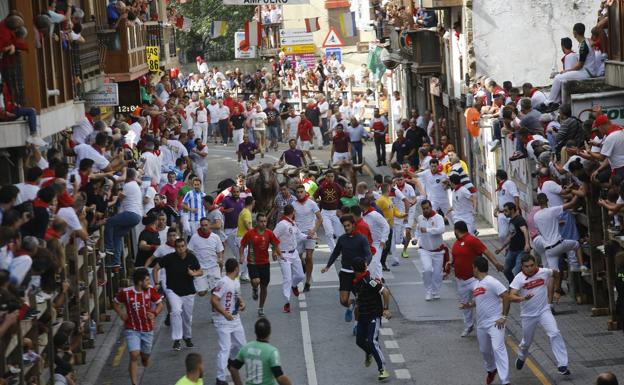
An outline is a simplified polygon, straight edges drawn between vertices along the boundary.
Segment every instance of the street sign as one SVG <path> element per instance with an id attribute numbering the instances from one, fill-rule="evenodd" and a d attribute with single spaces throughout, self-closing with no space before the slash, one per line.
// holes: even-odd
<path id="1" fill-rule="evenodd" d="M 344 46 L 344 43 L 336 31 L 333 27 L 330 27 L 330 29 L 327 34 L 322 45 L 323 48 L 332 47 L 340 47 Z"/>
<path id="2" fill-rule="evenodd" d="M 85 103 L 90 106 L 115 106 L 119 105 L 119 97 L 118 84 L 113 82 L 102 85 L 96 90 L 89 92 L 84 95 L 85 99 Z"/>
<path id="3" fill-rule="evenodd" d="M 253 5 L 267 5 L 276 4 L 276 0 L 223 0 L 223 4 L 228 5 L 242 5 L 246 6 Z M 308 4 L 311 2 L 308 0 L 280 0 L 279 3 L 281 5 L 297 5 Z"/>
<path id="4" fill-rule="evenodd" d="M 242 31 L 237 31 L 234 36 L 235 44 L 234 49 L 235 47 L 235 59 L 251 59 L 256 57 L 256 46 L 249 46 L 248 42 L 245 39 L 245 33 Z"/>
<path id="5" fill-rule="evenodd" d="M 146 46 L 146 51 L 147 61 L 148 67 L 150 72 L 159 72 L 160 70 L 160 58 L 159 60 L 160 47 L 158 46 Z"/>
<path id="6" fill-rule="evenodd" d="M 288 55 L 291 54 L 299 54 L 310 53 L 314 54 L 316 50 L 316 46 L 313 44 L 304 44 L 302 45 L 285 45 L 281 47 L 282 52 L 283 52 Z"/>
<path id="7" fill-rule="evenodd" d="M 314 44 L 314 38 L 312 32 L 307 32 L 305 28 L 294 28 L 290 29 L 280 29 L 280 42 L 282 46 L 287 45 L 295 45 L 310 44 Z"/>
<path id="8" fill-rule="evenodd" d="M 342 64 L 342 51 L 340 47 L 331 47 L 329 48 L 325 48 L 325 55 L 326 59 L 330 59 L 328 58 L 333 54 L 335 54 L 337 59 L 340 64 Z"/>

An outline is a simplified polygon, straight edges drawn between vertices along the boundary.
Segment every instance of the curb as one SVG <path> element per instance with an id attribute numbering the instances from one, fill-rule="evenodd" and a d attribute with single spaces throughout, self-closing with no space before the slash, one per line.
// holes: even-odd
<path id="1" fill-rule="evenodd" d="M 96 337 L 96 345 L 95 349 L 87 351 L 87 359 L 85 360 L 86 364 L 78 368 L 77 375 L 81 384 L 86 385 L 95 385 L 97 382 L 108 360 L 108 358 L 120 339 L 121 333 L 124 327 L 124 324 L 119 317 L 115 316 L 109 329 L 102 337 L 98 338 Z"/>

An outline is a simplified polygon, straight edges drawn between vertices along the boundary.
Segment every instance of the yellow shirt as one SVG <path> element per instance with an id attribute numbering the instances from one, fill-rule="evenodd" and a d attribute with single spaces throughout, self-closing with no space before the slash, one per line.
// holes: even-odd
<path id="1" fill-rule="evenodd" d="M 390 226 L 394 226 L 394 218 L 404 216 L 393 204 L 390 198 L 383 195 L 377 199 L 376 203 L 377 207 L 381 210 L 384 217 L 386 219 Z"/>
<path id="2" fill-rule="evenodd" d="M 189 377 L 186 376 L 184 376 L 178 380 L 175 385 L 203 385 L 203 379 L 201 378 L 199 378 L 197 382 L 194 382 L 187 378 Z"/>
<path id="3" fill-rule="evenodd" d="M 449 161 L 450 162 L 446 162 L 443 166 L 443 169 L 446 174 L 450 174 L 453 164 Z M 469 170 L 465 161 L 461 160 L 460 159 L 460 164 L 466 175 L 469 175 Z"/>
<path id="4" fill-rule="evenodd" d="M 252 222 L 252 214 L 250 210 L 246 208 L 244 208 L 240 213 L 238 218 L 237 225 L 237 235 L 238 237 L 242 237 L 245 235 L 248 230 L 245 226 L 245 222 L 251 224 Z"/>

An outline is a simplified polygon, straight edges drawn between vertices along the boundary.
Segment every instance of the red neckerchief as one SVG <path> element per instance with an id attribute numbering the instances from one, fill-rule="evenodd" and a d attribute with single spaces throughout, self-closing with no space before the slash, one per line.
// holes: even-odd
<path id="1" fill-rule="evenodd" d="M 35 182 L 31 182 L 27 181 L 26 183 L 25 181 L 25 184 L 30 185 L 35 185 L 36 187 L 37 183 Z"/>
<path id="2" fill-rule="evenodd" d="M 165 244 L 173 248 L 175 248 L 175 241 L 171 243 L 170 243 L 168 240 Z"/>
<path id="3" fill-rule="evenodd" d="M 430 214 L 428 215 L 423 214 L 423 215 L 426 219 L 430 219 L 431 218 L 437 214 L 437 212 L 432 210 Z"/>
<path id="4" fill-rule="evenodd" d="M 529 275 L 528 275 L 525 273 L 524 273 L 526 277 L 525 280 L 527 280 L 535 275 L 539 272 L 539 268 L 537 268 L 534 272 L 533 274 Z"/>
<path id="5" fill-rule="evenodd" d="M 574 51 L 570 51 L 570 52 L 565 54 L 565 55 L 561 58 L 562 66 L 565 70 L 565 58 L 569 55 L 573 53 L 574 53 Z"/>
<path id="6" fill-rule="evenodd" d="M 353 283 L 355 284 L 357 283 L 368 275 L 369 275 L 369 272 L 367 271 L 366 271 L 359 273 L 355 273 L 355 277 L 353 279 Z"/>
<path id="7" fill-rule="evenodd" d="M 541 190 L 542 188 L 544 183 L 550 180 L 551 180 L 549 176 L 541 176 L 539 177 L 538 178 L 538 186 Z"/>
<path id="8" fill-rule="evenodd" d="M 460 183 L 461 184 L 456 184 L 454 188 L 454 191 L 458 191 L 463 185 Z"/>
<path id="9" fill-rule="evenodd" d="M 534 88 L 536 87 L 532 88 L 530 92 L 529 93 L 528 97 L 531 97 L 535 94 L 534 93 L 538 91 L 538 88 Z"/>
<path id="10" fill-rule="evenodd" d="M 201 143 L 196 146 L 199 151 L 201 151 L 207 146 Z"/>
<path id="11" fill-rule="evenodd" d="M 154 155 L 159 156 L 160 154 L 160 150 L 158 149 L 153 151 Z"/>
<path id="12" fill-rule="evenodd" d="M 291 225 L 294 225 L 294 223 L 289 217 L 284 215 L 281 219 L 284 220 L 288 221 Z"/>
<path id="13" fill-rule="evenodd" d="M 298 198 L 297 199 L 298 202 L 302 204 L 303 204 L 307 201 L 309 197 L 309 193 L 306 192 L 306 193 L 302 199 Z"/>
<path id="14" fill-rule="evenodd" d="M 86 172 L 79 171 L 78 173 L 81 179 L 80 183 L 80 187 L 82 188 L 86 186 L 88 184 L 89 180 L 89 175 L 88 171 Z"/>
<path id="15" fill-rule="evenodd" d="M 502 188 L 504 183 L 507 181 L 505 180 L 504 180 L 500 182 L 499 181 L 498 186 L 496 190 L 498 192 L 499 190 L 500 192 Z"/>
<path id="16" fill-rule="evenodd" d="M 615 124 L 611 124 L 608 129 L 607 134 L 607 136 L 615 132 L 617 132 L 623 129 L 621 126 Z"/>
<path id="17" fill-rule="evenodd" d="M 313 180 L 310 178 L 304 178 L 302 181 L 303 184 L 311 182 Z"/>
<path id="18" fill-rule="evenodd" d="M 159 232 L 157 228 L 155 226 L 151 225 L 145 227 L 145 231 L 147 231 L 153 233 L 157 233 Z"/>
<path id="19" fill-rule="evenodd" d="M 532 135 L 527 135 L 524 140 L 524 143 L 525 145 L 534 140 L 534 136 Z"/>
<path id="20" fill-rule="evenodd" d="M 28 252 L 23 249 L 18 250 L 15 254 L 15 257 L 17 257 L 25 255 L 29 255 Z"/>
<path id="21" fill-rule="evenodd" d="M 39 208 L 43 208 L 48 209 L 49 207 L 49 203 L 47 203 L 41 200 L 40 198 L 36 198 L 33 202 L 33 206 Z"/>
<path id="22" fill-rule="evenodd" d="M 56 239 L 61 239 L 59 238 L 63 235 L 61 234 L 52 228 L 48 228 L 45 233 L 45 237 L 44 235 L 45 240 Z"/>
<path id="23" fill-rule="evenodd" d="M 398 183 L 397 184 L 398 189 L 401 191 L 403 191 L 403 190 L 405 186 L 405 182 L 404 181 L 402 185 Z"/>
<path id="24" fill-rule="evenodd" d="M 197 232 L 201 237 L 206 239 L 210 237 L 211 233 L 211 231 L 205 232 L 200 228 Z"/>
<path id="25" fill-rule="evenodd" d="M 372 212 L 377 211 L 374 208 L 370 207 L 363 213 L 364 216 Z"/>

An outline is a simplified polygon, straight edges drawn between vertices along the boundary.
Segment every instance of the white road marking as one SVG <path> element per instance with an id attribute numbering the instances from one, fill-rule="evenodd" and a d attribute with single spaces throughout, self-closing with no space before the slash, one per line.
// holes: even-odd
<path id="1" fill-rule="evenodd" d="M 380 328 L 379 331 L 381 335 L 386 335 L 393 336 L 394 334 L 393 330 L 390 328 Z"/>
<path id="2" fill-rule="evenodd" d="M 386 349 L 399 349 L 399 347 L 397 341 L 393 340 L 387 340 L 383 342 L 385 343 L 384 344 Z"/>
<path id="3" fill-rule="evenodd" d="M 297 298 L 301 301 L 304 301 L 306 298 L 304 293 L 300 293 L 299 297 Z"/>
<path id="4" fill-rule="evenodd" d="M 299 303 L 299 307 L 302 308 L 307 308 L 307 303 L 304 301 L 300 301 Z"/>
<path id="5" fill-rule="evenodd" d="M 394 371 L 396 379 L 411 379 L 411 376 L 409 370 L 405 369 L 397 369 Z"/>
<path id="6" fill-rule="evenodd" d="M 393 279 L 395 278 L 393 273 L 390 271 L 386 272 L 383 272 L 383 275 L 384 279 Z"/>
<path id="7" fill-rule="evenodd" d="M 300 313 L 302 329 L 302 338 L 304 353 L 304 357 L 306 365 L 307 375 L 308 381 L 308 385 L 318 385 L 314 361 L 314 356 L 312 346 L 310 330 L 309 326 L 308 313 L 307 311 L 301 311 Z"/>
<path id="8" fill-rule="evenodd" d="M 405 360 L 402 354 L 390 354 L 389 357 L 391 362 L 394 363 L 404 363 L 405 361 Z"/>

